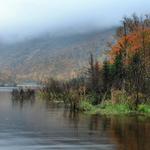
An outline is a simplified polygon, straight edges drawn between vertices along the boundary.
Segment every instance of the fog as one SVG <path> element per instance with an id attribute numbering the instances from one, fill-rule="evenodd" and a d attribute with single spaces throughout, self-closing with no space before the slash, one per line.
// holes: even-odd
<path id="1" fill-rule="evenodd" d="M 15 41 L 30 37 L 35 36 L 42 33 L 48 32 L 52 34 L 58 33 L 62 34 L 66 33 L 87 32 L 93 30 L 98 30 L 111 27 L 112 26 L 118 26 L 123 16 L 128 15 L 126 16 L 136 13 L 139 15 L 143 15 L 149 13 L 150 7 L 150 0 L 0 0 L 0 40 L 9 41 Z"/>

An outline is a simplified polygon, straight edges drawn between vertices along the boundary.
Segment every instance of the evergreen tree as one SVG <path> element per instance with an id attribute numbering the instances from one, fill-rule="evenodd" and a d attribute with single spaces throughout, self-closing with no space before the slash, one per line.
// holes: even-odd
<path id="1" fill-rule="evenodd" d="M 105 60 L 103 64 L 103 88 L 105 93 L 107 90 L 108 90 L 110 82 L 110 73 L 109 75 L 110 71 L 109 68 L 109 64 L 107 60 Z"/>
<path id="2" fill-rule="evenodd" d="M 118 54 L 117 53 L 114 61 L 115 74 L 113 75 L 115 76 L 114 79 L 114 84 L 115 88 L 121 89 L 122 87 L 124 76 L 124 70 L 123 66 L 124 68 L 123 59 L 122 51 L 119 51 Z"/>
<path id="3" fill-rule="evenodd" d="M 130 60 L 129 67 L 130 80 L 131 84 L 131 88 L 133 93 L 131 93 L 135 95 L 135 107 L 136 105 L 136 108 L 139 103 L 139 93 L 143 91 L 142 90 L 144 83 L 144 72 L 143 70 L 144 68 L 142 64 L 140 53 L 137 51 L 136 53 L 135 51 L 135 55 L 134 53 Z"/>

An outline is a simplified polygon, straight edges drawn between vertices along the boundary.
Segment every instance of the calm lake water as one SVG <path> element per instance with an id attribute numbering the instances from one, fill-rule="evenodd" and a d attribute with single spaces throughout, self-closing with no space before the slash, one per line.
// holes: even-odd
<path id="1" fill-rule="evenodd" d="M 150 118 L 132 116 L 128 117 L 118 117 L 112 116 L 110 117 L 94 115 L 93 116 L 76 113 L 73 113 L 56 104 L 52 104 L 44 100 L 34 99 L 23 101 L 16 100 L 11 98 L 10 90 L 6 91 L 1 90 L 0 93 L 0 150 L 150 150 Z"/>

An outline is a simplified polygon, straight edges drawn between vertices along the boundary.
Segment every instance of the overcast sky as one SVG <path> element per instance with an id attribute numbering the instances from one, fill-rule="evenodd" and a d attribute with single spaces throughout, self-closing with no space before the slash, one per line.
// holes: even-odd
<path id="1" fill-rule="evenodd" d="M 146 13 L 150 13 L 150 0 L 0 0 L 0 38 L 6 37 L 5 38 L 11 37 L 16 38 L 24 37 L 37 34 L 44 32 L 64 31 L 65 30 L 85 31 L 104 28 L 105 27 L 109 27 L 114 26 L 119 24 L 123 16 L 128 15 L 126 16 L 133 14 L 134 12 L 140 15 Z"/>

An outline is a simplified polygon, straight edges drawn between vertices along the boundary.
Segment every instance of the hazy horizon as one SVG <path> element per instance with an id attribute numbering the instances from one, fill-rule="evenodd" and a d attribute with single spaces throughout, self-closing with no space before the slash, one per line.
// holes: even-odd
<path id="1" fill-rule="evenodd" d="M 122 18 L 122 17 L 131 15 L 134 13 L 141 15 L 148 13 L 150 6 L 150 1 L 144 0 L 128 0 L 124 1 L 114 0 L 105 0 L 107 1 L 99 0 L 54 0 L 12 0 L 0 0 L 0 37 L 1 41 L 13 40 L 13 41 L 35 36 L 39 34 L 49 32 L 54 34 L 55 33 L 76 32 L 86 32 L 94 30 L 99 30 L 113 26 L 118 26 Z"/>

